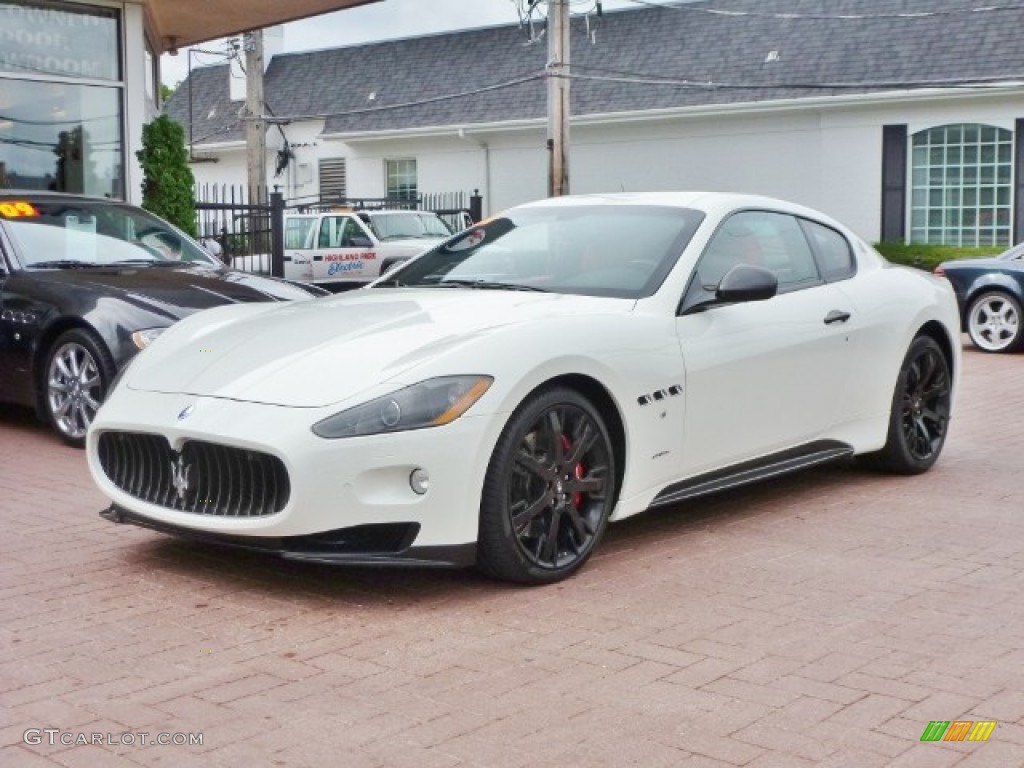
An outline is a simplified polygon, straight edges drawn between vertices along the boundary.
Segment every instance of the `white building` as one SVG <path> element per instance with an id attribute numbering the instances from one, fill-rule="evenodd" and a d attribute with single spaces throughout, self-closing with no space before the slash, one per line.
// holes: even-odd
<path id="1" fill-rule="evenodd" d="M 1024 7 L 965 0 L 707 0 L 670 7 L 643 7 L 572 20 L 571 66 L 572 108 L 570 183 L 572 193 L 676 189 L 738 190 L 783 197 L 825 210 L 869 238 L 973 245 L 1004 244 L 1024 238 L 1024 48 L 1019 43 Z M 529 44 L 526 30 L 510 25 L 305 53 L 267 55 L 266 114 L 277 120 L 268 130 L 268 184 L 280 186 L 288 199 L 340 193 L 356 198 L 480 189 L 486 213 L 547 194 L 545 42 Z M 166 107 L 188 129 L 199 183 L 245 184 L 246 170 L 241 114 L 245 82 L 225 66 L 196 70 Z"/>

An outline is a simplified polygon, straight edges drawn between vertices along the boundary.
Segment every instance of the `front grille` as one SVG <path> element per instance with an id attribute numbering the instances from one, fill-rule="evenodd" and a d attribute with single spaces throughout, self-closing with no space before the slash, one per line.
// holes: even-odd
<path id="1" fill-rule="evenodd" d="M 137 499 L 169 509 L 197 514 L 230 517 L 262 517 L 280 512 L 288 502 L 290 491 L 288 473 L 280 459 L 264 453 L 199 441 L 186 441 L 180 453 L 173 451 L 167 439 L 158 435 L 112 431 L 100 434 L 98 446 L 99 461 L 106 475 L 118 488 Z"/>

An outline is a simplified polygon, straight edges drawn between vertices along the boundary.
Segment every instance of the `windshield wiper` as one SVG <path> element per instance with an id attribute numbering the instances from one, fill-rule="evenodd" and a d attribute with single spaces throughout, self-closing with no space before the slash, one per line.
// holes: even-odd
<path id="1" fill-rule="evenodd" d="M 454 279 L 440 281 L 437 283 L 421 284 L 422 287 L 461 287 L 485 290 L 510 290 L 536 292 L 551 292 L 546 289 L 534 286 L 522 284 L 483 280 Z"/>
<path id="2" fill-rule="evenodd" d="M 89 262 L 67 259 L 62 260 L 54 260 L 37 262 L 26 265 L 32 268 L 51 268 L 55 269 L 82 268 L 99 267 L 104 265 L 94 262 Z"/>
<path id="3" fill-rule="evenodd" d="M 182 262 L 175 260 L 153 259 L 137 258 L 139 259 L 127 259 L 111 262 L 107 265 L 113 266 L 130 265 L 172 265 L 181 264 Z"/>

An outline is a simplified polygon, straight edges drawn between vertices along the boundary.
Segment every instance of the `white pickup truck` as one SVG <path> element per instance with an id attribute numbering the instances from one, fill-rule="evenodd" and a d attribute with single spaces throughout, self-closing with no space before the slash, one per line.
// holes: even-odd
<path id="1" fill-rule="evenodd" d="M 452 234 L 447 224 L 433 212 L 413 210 L 383 210 L 355 211 L 346 210 L 301 214 L 285 214 L 284 278 L 337 288 L 368 283 L 382 275 L 392 266 L 425 251 Z"/>

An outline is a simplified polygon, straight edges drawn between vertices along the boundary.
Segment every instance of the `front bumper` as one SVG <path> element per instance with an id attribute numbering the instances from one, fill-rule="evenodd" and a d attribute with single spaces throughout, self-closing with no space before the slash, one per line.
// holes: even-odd
<path id="1" fill-rule="evenodd" d="M 364 566 L 448 567 L 457 568 L 474 566 L 476 559 L 476 543 L 451 546 L 417 547 L 412 545 L 421 527 L 417 523 L 371 524 L 299 536 L 273 537 L 255 537 L 216 533 L 181 527 L 145 518 L 113 504 L 100 512 L 100 516 L 114 523 L 129 524 L 205 543 L 277 555 L 287 560 L 337 565 Z"/>
<path id="2" fill-rule="evenodd" d="M 473 417 L 468 414 L 445 426 L 393 434 L 329 440 L 314 436 L 309 426 L 329 414 L 323 410 L 290 408 L 221 399 L 136 391 L 120 385 L 96 416 L 87 443 L 87 455 L 93 479 L 114 504 L 108 517 L 170 532 L 249 548 L 289 553 L 288 558 L 341 562 L 423 559 L 463 564 L 467 557 L 448 558 L 446 551 L 470 552 L 477 541 L 481 490 L 488 462 L 503 421 L 492 416 Z M 98 450 L 102 434 L 120 431 L 165 437 L 170 451 L 158 461 L 170 464 L 189 441 L 197 441 L 270 455 L 279 459 L 286 469 L 291 489 L 286 503 L 279 511 L 259 516 L 201 514 L 170 508 L 124 491 L 106 475 Z M 415 532 L 403 546 L 366 546 L 362 537 L 368 531 L 399 530 L 403 525 Z M 429 490 L 417 495 L 410 486 L 410 474 L 419 467 L 430 473 Z M 200 482 L 194 466 L 188 482 Z M 178 418 L 189 405 L 193 407 L 186 419 Z M 343 543 L 323 546 L 333 536 Z"/>

